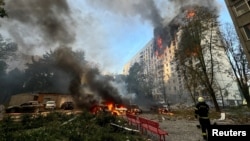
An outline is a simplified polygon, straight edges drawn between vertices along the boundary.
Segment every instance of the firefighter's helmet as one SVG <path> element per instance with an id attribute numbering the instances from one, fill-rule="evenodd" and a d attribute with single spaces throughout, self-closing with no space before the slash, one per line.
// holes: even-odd
<path id="1" fill-rule="evenodd" d="M 204 98 L 203 97 L 199 97 L 198 100 L 198 102 L 204 102 Z"/>

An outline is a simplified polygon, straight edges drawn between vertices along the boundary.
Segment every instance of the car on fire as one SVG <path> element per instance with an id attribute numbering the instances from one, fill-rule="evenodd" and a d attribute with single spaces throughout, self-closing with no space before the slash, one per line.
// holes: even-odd
<path id="1" fill-rule="evenodd" d="M 110 113 L 111 115 L 111 112 L 108 108 L 108 106 L 103 104 L 98 104 L 100 105 L 93 105 L 90 109 L 91 113 L 97 115 L 97 114 L 106 113 Z"/>
<path id="2" fill-rule="evenodd" d="M 112 110 L 112 114 L 115 115 L 125 115 L 128 109 L 124 106 L 120 104 L 115 104 L 113 109 Z"/>
<path id="3" fill-rule="evenodd" d="M 138 105 L 134 104 L 130 104 L 132 105 L 128 105 L 127 108 L 127 113 L 134 114 L 141 114 L 142 113 L 142 109 L 140 109 Z"/>
<path id="4" fill-rule="evenodd" d="M 124 105 L 120 104 L 115 104 L 111 102 L 99 102 L 102 104 L 97 104 L 93 105 L 90 109 L 91 113 L 96 114 L 102 113 L 106 113 L 111 114 L 117 116 L 121 115 L 125 115 L 127 110 L 127 109 Z"/>
<path id="5" fill-rule="evenodd" d="M 151 105 L 150 110 L 152 112 L 161 113 L 165 113 L 169 112 L 169 109 L 167 105 L 159 104 L 154 104 L 156 105 Z"/>

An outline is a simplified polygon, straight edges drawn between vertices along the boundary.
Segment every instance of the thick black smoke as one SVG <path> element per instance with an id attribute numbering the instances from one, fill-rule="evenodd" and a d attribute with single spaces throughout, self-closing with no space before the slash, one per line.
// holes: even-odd
<path id="1" fill-rule="evenodd" d="M 10 27 L 8 32 L 20 46 L 21 50 L 19 51 L 27 52 L 29 51 L 30 56 L 34 48 L 41 46 L 44 48 L 51 50 L 56 46 L 55 50 L 55 58 L 56 64 L 55 68 L 59 69 L 65 73 L 65 75 L 69 75 L 71 79 L 68 88 L 70 93 L 74 98 L 78 105 L 86 108 L 91 106 L 94 103 L 99 102 L 99 100 L 105 100 L 112 101 L 117 103 L 121 103 L 122 101 L 117 89 L 112 86 L 107 79 L 102 76 L 97 68 L 93 68 L 88 65 L 87 61 L 81 62 L 77 59 L 72 49 L 72 45 L 75 41 L 75 30 L 71 30 L 76 27 L 74 25 L 75 22 L 69 6 L 66 0 L 6 0 L 6 8 L 8 15 L 7 22 L 16 23 L 16 27 L 11 29 Z M 25 37 L 26 31 L 21 27 L 30 28 L 27 30 L 35 30 L 30 33 L 34 33 L 38 34 L 30 37 L 33 41 L 37 39 L 33 36 L 39 36 L 39 41 L 42 45 L 35 44 L 31 45 L 26 35 Z M 57 81 L 64 81 L 62 77 L 62 79 Z"/>
<path id="2" fill-rule="evenodd" d="M 87 2 L 97 9 L 100 10 L 108 11 L 117 15 L 125 16 L 125 18 L 138 17 L 144 22 L 148 22 L 151 23 L 154 30 L 154 34 L 153 36 L 154 40 L 153 47 L 153 51 L 159 55 L 163 54 L 166 47 L 170 46 L 171 41 L 174 39 L 175 34 L 178 30 L 179 26 L 183 23 L 183 19 L 185 16 L 185 12 L 186 8 L 194 7 L 198 6 L 205 7 L 214 11 L 218 11 L 218 5 L 215 0 L 167 0 L 163 1 L 159 0 L 125 0 L 121 1 L 117 0 L 87 0 Z M 162 46 L 157 46 L 159 42 Z M 167 7 L 163 7 L 164 4 Z"/>
<path id="3" fill-rule="evenodd" d="M 203 7 L 208 9 L 217 13 L 218 11 L 216 4 L 214 0 L 199 0 L 197 3 L 197 0 L 169 0 L 176 8 L 176 12 L 174 16 L 166 23 L 163 22 L 162 26 L 155 27 L 154 30 L 154 34 L 153 51 L 157 57 L 159 57 L 164 54 L 164 50 L 165 50 L 167 46 L 168 48 L 173 40 L 174 40 L 176 32 L 180 29 L 177 29 L 182 25 L 184 20 L 186 19 L 187 13 L 188 10 L 193 9 L 197 7 Z M 160 39 L 160 44 L 159 42 Z"/>
<path id="4" fill-rule="evenodd" d="M 153 48 L 153 52 L 154 52 L 156 56 L 161 57 L 159 56 L 163 55 L 164 51 L 166 47 L 170 46 L 172 40 L 173 40 L 176 33 L 177 32 L 180 25 L 180 23 L 176 22 L 173 20 L 171 22 L 166 25 L 168 26 L 164 26 L 156 27 L 154 30 L 154 37 Z M 162 45 L 159 45 L 159 40 L 161 40 L 160 43 Z"/>
<path id="5" fill-rule="evenodd" d="M 155 28 L 166 25 L 168 23 L 181 12 L 183 12 L 181 9 L 184 7 L 195 5 L 196 6 L 202 6 L 214 9 L 218 9 L 217 5 L 218 5 L 215 0 L 167 0 L 163 1 L 159 0 L 126 0 L 122 1 L 114 0 L 87 0 L 88 3 L 94 7 L 100 10 L 103 10 L 108 11 L 117 15 L 120 15 L 126 17 L 134 17 L 138 16 L 140 17 L 142 21 L 146 21 L 151 23 L 154 28 Z"/>
<path id="6" fill-rule="evenodd" d="M 6 0 L 6 8 L 8 15 L 9 22 L 17 22 L 17 25 L 23 24 L 29 27 L 29 30 L 38 30 L 37 34 L 42 38 L 44 44 L 50 46 L 54 44 L 69 44 L 74 42 L 75 36 L 70 27 L 74 24 L 72 19 L 70 10 L 68 4 L 66 0 Z M 14 37 L 21 46 L 27 46 L 23 38 L 24 31 L 20 33 L 20 30 L 15 30 L 19 28 L 17 27 L 13 30 L 9 29 L 9 33 Z"/>
<path id="7" fill-rule="evenodd" d="M 9 33 L 23 50 L 27 52 L 33 49 L 31 48 L 42 46 L 51 49 L 51 45 L 64 46 L 70 46 L 75 40 L 75 33 L 72 29 L 74 26 L 74 21 L 68 4 L 66 0 L 6 0 L 6 8 L 8 15 L 8 22 L 11 22 L 16 28 L 9 28 Z M 60 48 L 55 49 L 58 67 L 69 74 L 72 79 L 69 89 L 71 93 L 81 105 L 88 105 L 93 102 L 93 103 L 101 99 L 111 100 L 115 102 L 121 102 L 121 98 L 119 97 L 118 92 L 105 78 L 101 76 L 98 70 L 91 68 L 85 64 L 80 64 L 73 54 L 71 48 Z M 157 1 L 149 0 L 86 0 L 90 5 L 97 6 L 96 10 L 104 10 L 127 17 L 139 17 L 144 21 L 148 21 L 154 28 L 164 29 L 161 32 L 162 36 L 171 38 L 173 28 L 168 26 L 170 22 L 181 11 L 176 12 L 172 12 L 157 5 Z M 187 5 L 198 4 L 210 6 L 212 7 L 213 0 L 187 0 L 183 1 L 179 0 L 162 1 L 168 3 L 171 7 L 180 8 Z M 169 13 L 167 23 L 164 23 L 166 17 L 163 18 L 160 13 Z M 30 30 L 37 34 L 41 38 L 33 38 L 33 35 L 27 31 Z M 33 44 L 28 43 L 32 37 Z M 40 43 L 43 45 L 37 45 L 36 40 Z"/>
<path id="8" fill-rule="evenodd" d="M 97 104 L 102 100 L 107 101 L 111 101 L 117 103 L 123 103 L 123 102 L 119 94 L 117 89 L 112 86 L 109 80 L 102 76 L 97 68 L 92 68 L 85 62 L 80 63 L 75 56 L 75 55 L 71 49 L 72 48 L 64 47 L 60 47 L 55 50 L 57 67 L 64 71 L 70 75 L 72 79 L 70 85 L 69 84 L 69 89 L 78 106 L 86 108 L 90 108 L 92 105 Z"/>
<path id="9" fill-rule="evenodd" d="M 118 14 L 125 17 L 133 17 L 138 16 L 142 19 L 141 20 L 150 22 L 153 26 L 160 26 L 162 19 L 160 15 L 160 13 L 154 1 L 152 0 L 87 0 L 88 3 L 93 6 L 99 9 L 108 11 L 114 13 L 114 14 Z"/>
<path id="10" fill-rule="evenodd" d="M 152 0 L 126 0 L 122 1 L 112 0 L 87 0 L 89 4 L 90 4 L 99 9 L 105 10 L 125 17 L 135 17 L 139 16 L 142 21 L 146 21 L 152 24 L 154 31 L 154 44 L 153 51 L 158 55 L 162 55 L 166 47 L 170 45 L 170 43 L 174 37 L 175 32 L 177 31 L 182 19 L 183 8 L 195 6 L 200 6 L 209 8 L 213 9 L 213 11 L 218 9 L 218 5 L 215 0 L 168 0 L 164 1 Z M 158 46 L 156 42 L 161 42 L 162 46 Z M 161 41 L 158 41 L 160 37 Z M 162 6 L 165 5 L 166 7 Z M 163 14 L 164 16 L 160 15 Z"/>

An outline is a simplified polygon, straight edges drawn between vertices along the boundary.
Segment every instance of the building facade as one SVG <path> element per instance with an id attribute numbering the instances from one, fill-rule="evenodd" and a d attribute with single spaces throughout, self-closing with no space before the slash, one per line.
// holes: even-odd
<path id="1" fill-rule="evenodd" d="M 227 8 L 230 14 L 235 27 L 237 33 L 244 50 L 246 56 L 248 60 L 249 63 L 250 61 L 250 0 L 225 0 L 225 2 L 227 6 Z"/>
<path id="2" fill-rule="evenodd" d="M 179 48 L 178 44 L 180 39 L 181 31 L 180 29 L 176 34 L 174 40 L 173 38 L 169 46 L 165 47 L 164 53 L 159 57 L 156 56 L 153 51 L 153 39 L 146 44 L 143 49 L 142 49 L 124 66 L 124 70 L 129 70 L 130 67 L 136 62 L 142 62 L 142 61 L 146 64 L 145 73 L 149 72 L 154 72 L 155 76 L 155 82 L 156 86 L 154 89 L 152 94 L 154 98 L 160 101 L 169 102 L 173 104 L 178 103 L 191 103 L 193 102 L 190 95 L 190 91 L 187 90 L 182 71 L 178 69 L 178 65 L 176 59 L 176 52 Z M 219 105 L 237 105 L 242 103 L 242 98 L 239 91 L 238 86 L 235 80 L 232 72 L 232 68 L 226 55 L 220 38 L 219 31 L 218 33 L 219 28 L 216 26 L 208 30 L 203 32 L 204 38 L 201 42 L 201 46 L 203 46 L 204 57 L 206 64 L 206 69 L 211 70 L 211 67 L 209 61 L 211 60 L 210 55 L 213 54 L 213 60 L 216 65 L 212 66 L 214 70 L 214 89 L 216 94 L 216 98 Z M 206 90 L 201 86 L 195 89 L 197 96 L 201 95 L 206 96 Z M 199 69 L 199 60 L 193 58 L 191 65 L 196 66 L 195 68 Z M 212 52 L 209 52 L 208 45 L 211 45 Z M 210 37 L 214 37 L 212 41 Z M 128 71 L 124 75 L 128 74 Z M 207 95 L 209 100 L 209 95 Z"/>
<path id="3" fill-rule="evenodd" d="M 76 105 L 72 96 L 73 95 L 68 94 L 52 93 L 22 93 L 20 94 L 12 95 L 8 104 L 8 106 L 19 105 L 20 105 L 26 102 L 31 101 L 38 101 L 39 103 L 44 105 L 47 101 L 51 101 L 52 100 L 56 102 L 56 108 L 59 109 L 65 101 L 66 102 L 72 102 Z"/>

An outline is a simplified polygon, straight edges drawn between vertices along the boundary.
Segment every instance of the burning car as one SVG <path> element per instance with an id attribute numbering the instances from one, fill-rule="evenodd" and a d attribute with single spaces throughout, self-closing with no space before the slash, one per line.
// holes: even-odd
<path id="1" fill-rule="evenodd" d="M 140 109 L 138 105 L 134 104 L 130 105 L 128 107 L 127 113 L 134 114 L 141 114 L 142 113 L 142 109 Z"/>
<path id="2" fill-rule="evenodd" d="M 120 104 L 115 104 L 113 109 L 112 110 L 113 115 L 125 115 L 127 111 L 127 108 L 124 106 Z"/>
<path id="3" fill-rule="evenodd" d="M 127 108 L 121 104 L 116 104 L 109 102 L 102 102 L 102 104 L 99 104 L 95 105 L 90 109 L 91 113 L 95 114 L 102 113 L 109 113 L 116 116 L 121 115 L 125 115 L 127 111 Z"/>
<path id="4" fill-rule="evenodd" d="M 169 110 L 168 106 L 160 104 L 155 104 L 157 105 L 151 105 L 150 110 L 151 112 L 155 112 L 161 114 L 170 112 L 169 111 Z"/>
<path id="5" fill-rule="evenodd" d="M 111 113 L 110 110 L 109 110 L 107 105 L 99 104 L 101 105 L 93 105 L 95 106 L 91 107 L 90 111 L 92 112 L 90 113 L 97 115 L 95 114 L 106 113 Z"/>

